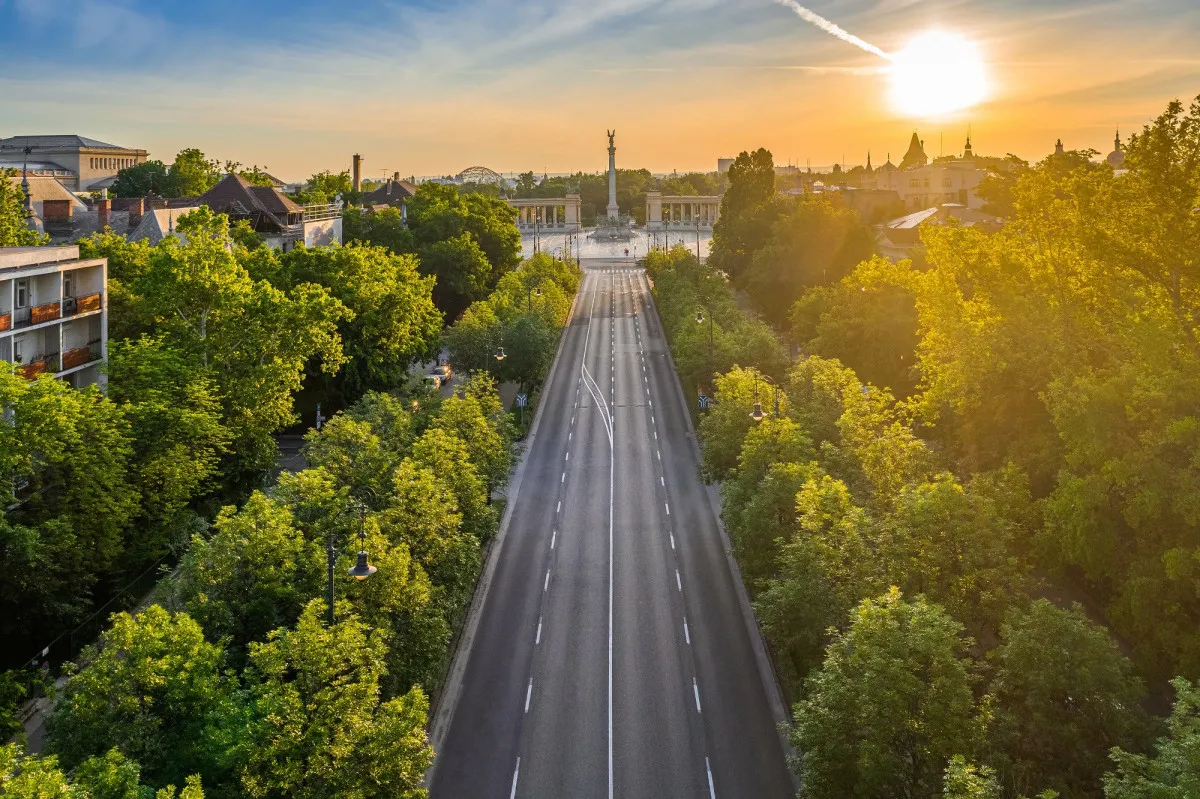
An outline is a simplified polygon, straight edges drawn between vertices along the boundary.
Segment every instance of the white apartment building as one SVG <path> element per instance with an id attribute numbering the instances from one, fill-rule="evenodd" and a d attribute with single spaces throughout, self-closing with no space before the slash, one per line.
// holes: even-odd
<path id="1" fill-rule="evenodd" d="M 0 248 L 0 360 L 16 365 L 19 373 L 30 380 L 47 373 L 78 388 L 106 382 L 100 368 L 107 358 L 107 259 L 80 259 L 78 246 L 34 247 Z"/>

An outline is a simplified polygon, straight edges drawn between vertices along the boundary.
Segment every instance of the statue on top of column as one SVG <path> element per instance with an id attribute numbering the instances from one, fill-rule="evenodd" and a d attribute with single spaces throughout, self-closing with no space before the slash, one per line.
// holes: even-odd
<path id="1" fill-rule="evenodd" d="M 610 131 L 606 131 L 609 139 L 609 146 L 612 147 L 614 146 L 615 130 Z"/>

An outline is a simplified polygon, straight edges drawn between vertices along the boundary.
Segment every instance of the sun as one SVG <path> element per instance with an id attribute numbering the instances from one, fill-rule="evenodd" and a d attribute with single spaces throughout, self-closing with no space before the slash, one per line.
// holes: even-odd
<path id="1" fill-rule="evenodd" d="M 988 85 L 985 65 L 977 47 L 959 34 L 938 30 L 930 30 L 921 33 L 910 40 L 903 49 L 891 55 L 891 100 L 896 111 L 910 117 L 924 119 L 945 118 L 979 103 L 987 97 Z"/>

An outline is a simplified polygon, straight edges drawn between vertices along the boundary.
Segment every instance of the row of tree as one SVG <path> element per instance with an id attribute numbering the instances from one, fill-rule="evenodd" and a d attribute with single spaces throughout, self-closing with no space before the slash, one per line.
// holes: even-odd
<path id="1" fill-rule="evenodd" d="M 491 375 L 499 381 L 517 383 L 523 391 L 535 392 L 540 388 L 553 361 L 562 327 L 567 323 L 571 306 L 581 278 L 581 273 L 577 265 L 540 253 L 523 263 L 521 268 L 504 276 L 486 299 L 473 303 L 445 333 L 451 361 L 458 368 Z"/>
<path id="2" fill-rule="evenodd" d="M 787 372 L 750 352 L 717 380 L 717 404 L 700 425 L 706 476 L 723 482 L 724 518 L 796 713 L 792 734 L 805 796 L 1024 796 L 1043 790 L 1070 797 L 1188 796 L 1200 785 L 1200 771 L 1187 753 L 1200 745 L 1194 638 L 1198 620 L 1191 564 L 1200 541 L 1193 501 L 1195 384 L 1200 368 L 1194 326 L 1199 314 L 1192 266 L 1200 241 L 1194 208 L 1200 204 L 1200 100 L 1188 112 L 1177 103 L 1130 142 L 1124 175 L 1063 153 L 1021 173 L 1011 182 L 1012 214 L 1004 231 L 993 235 L 951 226 L 925 230 L 923 259 L 911 262 L 864 261 L 838 282 L 815 281 L 790 313 L 795 342 L 807 354 Z M 677 305 L 675 325 L 663 318 L 680 364 L 703 359 L 707 344 L 688 321 L 689 292 L 712 292 L 723 283 L 678 252 L 649 261 L 662 310 Z M 1175 711 L 1165 729 L 1146 713 L 1145 679 L 1157 690 L 1174 673 Z M 781 230 L 745 238 L 740 263 L 755 263 Z M 750 292 L 750 301 L 775 321 L 779 315 Z M 756 400 L 768 411 L 760 424 L 749 416 Z M 744 194 L 736 173 L 726 200 Z M 1086 614 L 1072 596 L 1104 610 Z"/>
<path id="3" fill-rule="evenodd" d="M 456 396 L 412 402 L 373 392 L 308 436 L 304 453 L 312 468 L 283 476 L 271 490 L 254 492 L 241 507 L 223 507 L 210 531 L 195 534 L 176 576 L 159 587 L 158 603 L 135 615 L 117 614 L 97 645 L 83 653 L 81 670 L 62 689 L 49 724 L 49 761 L 8 752 L 10 772 L 69 770 L 76 780 L 99 769 L 124 770 L 151 787 L 202 783 L 208 796 L 298 797 L 417 796 L 432 755 L 426 740 L 427 696 L 438 689 L 453 631 L 470 599 L 485 543 L 495 534 L 497 516 L 489 494 L 506 480 L 512 460 L 512 431 L 491 381 L 481 375 L 467 382 Z M 336 621 L 330 625 L 325 591 L 327 546 L 336 545 Z M 361 547 L 378 571 L 364 582 L 346 574 Z"/>

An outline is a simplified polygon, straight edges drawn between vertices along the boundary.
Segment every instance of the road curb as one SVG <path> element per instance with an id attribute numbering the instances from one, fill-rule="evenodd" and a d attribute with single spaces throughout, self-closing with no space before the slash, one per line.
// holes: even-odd
<path id="1" fill-rule="evenodd" d="M 425 775 L 425 787 L 430 788 L 439 762 L 437 755 L 446 736 L 462 691 L 462 683 L 481 615 L 497 565 L 500 552 L 520 489 L 528 456 L 540 425 L 544 404 L 539 401 L 530 429 L 506 492 L 506 506 L 496 536 L 488 546 L 483 567 L 457 643 L 451 657 L 451 663 L 432 714 L 429 729 L 430 742 L 435 754 L 434 761 Z M 566 324 L 562 329 L 553 362 L 540 396 L 546 396 L 548 388 L 556 377 L 561 353 L 567 338 L 566 333 L 574 319 L 579 295 L 578 289 L 573 299 Z"/>
<path id="2" fill-rule="evenodd" d="M 733 555 L 730 541 L 722 520 L 719 490 L 711 484 L 705 483 L 705 491 L 715 518 L 725 556 L 754 653 L 759 673 L 779 734 L 781 746 L 785 755 L 789 757 L 795 754 L 784 731 L 791 721 L 776 674 L 767 653 L 765 639 L 759 626 L 743 580 L 739 565 Z M 657 307 L 652 290 L 648 294 L 650 304 L 667 345 L 665 354 L 673 377 L 671 381 L 690 436 L 690 443 L 698 465 L 702 461 L 698 436 L 692 421 L 689 404 L 684 393 Z M 800 781 L 790 767 L 788 771 L 796 790 L 800 789 Z"/>

